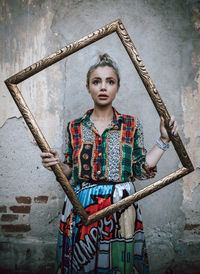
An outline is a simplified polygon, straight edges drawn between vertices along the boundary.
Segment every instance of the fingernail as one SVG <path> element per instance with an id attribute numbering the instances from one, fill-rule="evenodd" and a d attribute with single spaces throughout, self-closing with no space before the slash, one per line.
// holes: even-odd
<path id="1" fill-rule="evenodd" d="M 175 133 L 173 129 L 172 131 L 172 135 L 175 135 Z"/>
<path id="2" fill-rule="evenodd" d="M 49 153 L 48 154 L 49 157 L 53 156 L 53 154 Z"/>
<path id="3" fill-rule="evenodd" d="M 171 120 L 169 123 L 169 126 L 173 125 L 172 124 Z"/>

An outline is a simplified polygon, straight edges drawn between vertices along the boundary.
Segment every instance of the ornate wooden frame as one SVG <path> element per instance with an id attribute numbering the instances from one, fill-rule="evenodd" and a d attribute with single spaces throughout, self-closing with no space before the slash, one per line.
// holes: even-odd
<path id="1" fill-rule="evenodd" d="M 50 55 L 35 63 L 7 79 L 5 82 L 14 100 L 34 137 L 42 152 L 49 152 L 50 148 L 28 107 L 17 85 L 21 82 L 41 71 L 64 58 L 93 43 L 115 32 L 116 32 L 119 37 L 138 73 L 159 115 L 164 117 L 165 123 L 168 133 L 181 162 L 183 167 L 154 183 L 132 195 L 123 199 L 120 201 L 89 216 L 80 202 L 69 182 L 65 176 L 59 164 L 52 167 L 52 169 L 66 194 L 85 225 L 88 225 L 100 219 L 128 206 L 132 203 L 162 188 L 180 178 L 193 171 L 194 169 L 192 164 L 179 135 L 173 136 L 169 125 L 170 116 L 162 100 L 140 56 L 120 19 L 116 20 L 70 44 Z"/>

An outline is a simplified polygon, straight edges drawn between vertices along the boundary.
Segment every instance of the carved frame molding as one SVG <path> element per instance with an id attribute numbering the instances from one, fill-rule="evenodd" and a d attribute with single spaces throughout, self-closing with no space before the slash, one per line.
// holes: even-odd
<path id="1" fill-rule="evenodd" d="M 126 30 L 122 22 L 118 19 L 92 32 L 78 40 L 68 45 L 48 56 L 42 59 L 14 75 L 7 79 L 5 83 L 22 115 L 34 138 L 42 152 L 49 152 L 50 148 L 37 123 L 27 105 L 17 85 L 23 81 L 61 60 L 87 46 L 115 32 L 116 32 L 128 54 L 140 77 L 160 117 L 163 116 L 168 133 L 171 141 L 183 166 L 183 167 L 154 183 L 130 196 L 125 198 L 120 201 L 89 216 L 80 202 L 73 189 L 63 172 L 59 164 L 52 167 L 52 169 L 56 177 L 72 204 L 74 208 L 82 220 L 84 225 L 88 225 L 100 219 L 128 206 L 134 202 L 139 200 L 145 197 L 175 181 L 181 178 L 194 170 L 192 163 L 178 134 L 174 137 L 171 133 L 171 129 L 168 125 L 170 120 L 170 116 L 165 105 L 160 96 L 136 48 Z"/>

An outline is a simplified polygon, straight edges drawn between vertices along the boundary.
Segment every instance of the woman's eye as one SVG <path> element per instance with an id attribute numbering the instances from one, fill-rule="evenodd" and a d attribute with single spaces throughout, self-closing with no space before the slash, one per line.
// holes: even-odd
<path id="1" fill-rule="evenodd" d="M 112 85 L 114 84 L 114 81 L 113 80 L 109 80 L 109 84 Z"/>
<path id="2" fill-rule="evenodd" d="M 100 80 L 94 80 L 93 83 L 94 85 L 98 85 L 99 81 Z"/>

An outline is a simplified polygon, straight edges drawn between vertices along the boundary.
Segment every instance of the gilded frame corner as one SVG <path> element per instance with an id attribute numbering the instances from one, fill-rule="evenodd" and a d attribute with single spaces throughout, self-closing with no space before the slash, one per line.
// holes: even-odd
<path id="1" fill-rule="evenodd" d="M 5 80 L 5 82 L 15 102 L 41 151 L 48 152 L 50 148 L 37 123 L 29 109 L 17 85 L 21 82 L 68 56 L 93 43 L 115 32 L 117 34 L 121 41 L 140 77 L 159 115 L 164 117 L 166 127 L 172 143 L 183 166 L 183 167 L 154 183 L 130 196 L 125 198 L 120 201 L 89 216 L 80 202 L 69 182 L 65 176 L 59 164 L 52 167 L 54 173 L 62 187 L 82 221 L 84 225 L 88 225 L 100 219 L 128 206 L 132 203 L 139 200 L 164 187 L 169 184 L 193 171 L 194 169 L 190 159 L 180 138 L 179 135 L 173 136 L 170 129 L 169 125 L 170 116 L 165 105 L 160 96 L 136 48 L 126 30 L 122 22 L 118 19 L 98 29 L 76 41 L 66 46 L 52 54 L 44 58 Z"/>

